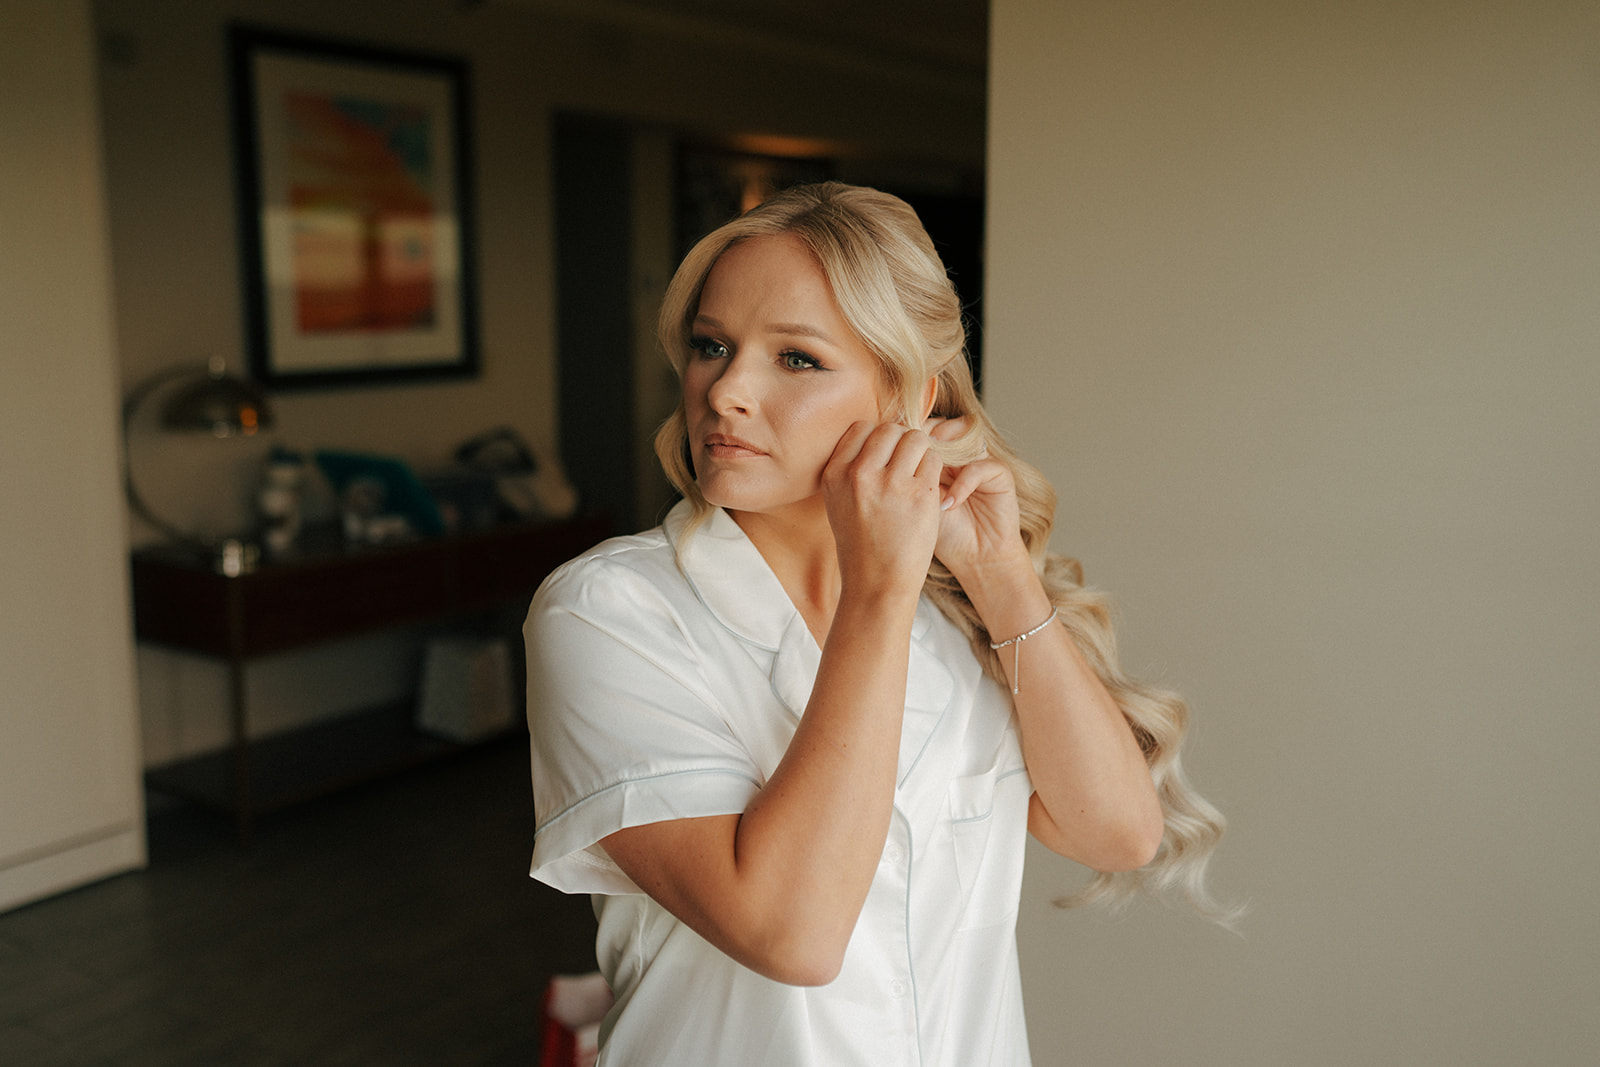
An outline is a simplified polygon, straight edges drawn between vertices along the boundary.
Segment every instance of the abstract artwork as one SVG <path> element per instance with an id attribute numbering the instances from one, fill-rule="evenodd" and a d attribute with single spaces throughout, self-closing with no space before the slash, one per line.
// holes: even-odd
<path id="1" fill-rule="evenodd" d="M 276 387 L 470 375 L 477 367 L 466 134 L 465 67 L 454 60 L 388 52 L 240 28 L 232 34 L 240 151 L 241 225 L 253 371 L 262 382 Z"/>

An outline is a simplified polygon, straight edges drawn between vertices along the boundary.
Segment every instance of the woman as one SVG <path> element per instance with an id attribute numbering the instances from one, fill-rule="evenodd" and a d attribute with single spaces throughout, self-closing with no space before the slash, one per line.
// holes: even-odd
<path id="1" fill-rule="evenodd" d="M 607 542 L 555 572 L 535 597 L 526 626 L 537 831 L 532 874 L 563 891 L 595 893 L 600 966 L 617 998 L 602 1035 L 602 1064 L 1027 1064 L 1014 932 L 1026 835 L 1101 873 L 1084 896 L 1114 896 L 1131 887 L 1178 888 L 1206 908 L 1200 877 L 1222 820 L 1184 784 L 1176 756 L 1186 714 L 1176 698 L 1131 684 L 1117 669 L 1103 602 L 1080 587 L 1076 566 L 1045 551 L 1055 501 L 1043 478 L 1008 449 L 979 406 L 964 357 L 960 304 L 914 211 L 882 192 L 830 183 L 785 192 L 700 241 L 671 281 L 658 333 L 683 385 L 680 407 L 657 436 L 657 454 L 684 497 L 659 529 Z"/>

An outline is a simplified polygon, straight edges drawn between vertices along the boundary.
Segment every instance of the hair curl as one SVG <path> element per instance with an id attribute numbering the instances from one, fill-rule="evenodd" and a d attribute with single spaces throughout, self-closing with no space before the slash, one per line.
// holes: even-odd
<path id="1" fill-rule="evenodd" d="M 894 409 L 884 413 L 907 425 L 921 425 L 922 388 L 930 376 L 938 381 L 931 414 L 949 419 L 966 418 L 969 427 L 957 439 L 935 443 L 945 461 L 959 465 L 987 454 L 1010 468 L 1016 485 L 1022 535 L 1048 595 L 1077 644 L 1125 716 L 1148 763 L 1162 807 L 1165 827 L 1162 843 L 1152 863 L 1134 872 L 1098 873 L 1083 889 L 1057 902 L 1065 907 L 1089 903 L 1124 904 L 1142 889 L 1164 899 L 1181 898 L 1203 914 L 1227 925 L 1238 913 L 1216 902 L 1205 887 L 1205 870 L 1226 821 L 1187 781 L 1179 757 L 1190 714 L 1179 695 L 1129 679 L 1119 666 L 1108 597 L 1084 585 L 1080 563 L 1047 551 L 1057 497 L 1045 477 L 1011 448 L 980 405 L 965 354 L 966 334 L 959 297 L 913 208 L 895 196 L 871 189 L 830 182 L 791 188 L 712 232 L 693 246 L 669 284 L 658 319 L 658 338 L 680 380 L 691 355 L 692 324 L 703 286 L 718 258 L 733 244 L 758 237 L 786 235 L 799 239 L 819 263 L 843 316 L 878 361 Z M 986 673 L 1005 684 L 999 658 L 975 609 L 951 573 L 935 558 L 924 591 L 967 636 Z M 696 525 L 712 510 L 694 480 L 682 399 L 656 435 L 655 448 L 669 481 L 694 505 Z"/>

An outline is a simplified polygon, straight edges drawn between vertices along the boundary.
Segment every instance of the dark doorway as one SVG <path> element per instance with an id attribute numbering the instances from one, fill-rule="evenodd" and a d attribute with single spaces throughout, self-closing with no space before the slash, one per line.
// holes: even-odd
<path id="1" fill-rule="evenodd" d="M 563 464 L 586 509 L 608 513 L 621 528 L 631 527 L 635 511 L 633 326 L 630 299 L 631 188 L 631 134 L 628 125 L 610 120 L 561 114 L 554 122 L 554 181 L 559 442 Z"/>

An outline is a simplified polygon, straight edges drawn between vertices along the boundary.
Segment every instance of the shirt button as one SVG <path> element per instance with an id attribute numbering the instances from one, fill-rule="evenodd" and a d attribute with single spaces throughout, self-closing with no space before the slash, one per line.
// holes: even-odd
<path id="1" fill-rule="evenodd" d="M 892 997 L 897 998 L 902 998 L 906 995 L 908 987 L 904 981 L 900 979 L 894 979 L 889 984 L 889 991 Z"/>
<path id="2" fill-rule="evenodd" d="M 901 860 L 903 854 L 901 848 L 896 844 L 891 843 L 886 846 L 883 855 L 884 861 L 893 864 L 898 864 Z"/>

